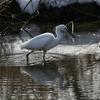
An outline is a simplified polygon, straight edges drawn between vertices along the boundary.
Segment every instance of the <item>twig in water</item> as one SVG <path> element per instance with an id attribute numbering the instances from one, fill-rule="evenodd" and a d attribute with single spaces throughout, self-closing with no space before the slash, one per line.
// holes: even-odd
<path id="1" fill-rule="evenodd" d="M 66 26 L 70 24 L 72 24 L 72 33 L 74 33 L 74 22 L 72 21 L 68 23 L 67 22 Z"/>

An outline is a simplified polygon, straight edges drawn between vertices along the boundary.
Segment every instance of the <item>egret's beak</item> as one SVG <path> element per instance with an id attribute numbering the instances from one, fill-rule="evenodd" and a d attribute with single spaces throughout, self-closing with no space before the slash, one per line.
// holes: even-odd
<path id="1" fill-rule="evenodd" d="M 74 39 L 75 37 L 69 30 L 65 29 Z"/>

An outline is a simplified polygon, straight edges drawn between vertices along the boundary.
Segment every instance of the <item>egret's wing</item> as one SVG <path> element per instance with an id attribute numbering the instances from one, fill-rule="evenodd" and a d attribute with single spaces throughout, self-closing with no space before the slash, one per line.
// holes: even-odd
<path id="1" fill-rule="evenodd" d="M 52 42 L 52 41 L 54 38 L 55 37 L 51 34 L 44 34 L 37 36 L 34 38 L 28 41 L 27 44 L 25 48 L 30 49 L 42 50 L 46 48 L 47 45 L 51 42 Z"/>

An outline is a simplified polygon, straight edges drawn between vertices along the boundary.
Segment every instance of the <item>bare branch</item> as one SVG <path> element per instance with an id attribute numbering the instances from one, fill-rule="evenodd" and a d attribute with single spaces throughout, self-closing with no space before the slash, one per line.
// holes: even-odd
<path id="1" fill-rule="evenodd" d="M 33 1 L 31 0 L 30 0 L 26 5 L 22 11 L 23 12 L 24 12 L 26 8 L 30 3 L 31 2 Z"/>

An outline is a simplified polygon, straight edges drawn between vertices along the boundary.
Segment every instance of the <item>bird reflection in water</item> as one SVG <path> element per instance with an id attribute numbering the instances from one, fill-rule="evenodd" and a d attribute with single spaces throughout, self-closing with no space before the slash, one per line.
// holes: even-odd
<path id="1" fill-rule="evenodd" d="M 40 64 L 27 66 L 23 67 L 21 67 L 21 71 L 22 75 L 23 73 L 27 74 L 32 78 L 43 84 L 44 82 L 44 84 L 48 84 L 48 83 L 52 85 L 53 84 L 57 81 L 55 80 L 58 79 L 58 84 L 60 85 L 58 85 L 60 90 L 66 90 L 67 87 L 65 86 L 63 86 L 64 80 L 64 78 L 62 74 L 61 74 L 51 65 L 49 65 L 53 63 L 49 63 L 44 61 L 44 65 Z"/>

